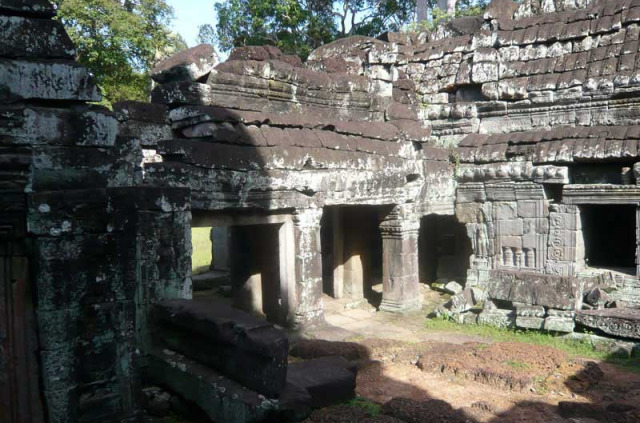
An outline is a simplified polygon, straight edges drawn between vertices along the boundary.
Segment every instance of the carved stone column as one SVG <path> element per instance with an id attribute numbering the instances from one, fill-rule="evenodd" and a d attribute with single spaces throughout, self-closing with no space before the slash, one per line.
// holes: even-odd
<path id="1" fill-rule="evenodd" d="M 322 298 L 323 291 L 322 278 L 322 265 L 320 229 L 320 223 L 323 209 L 303 209 L 294 211 L 293 218 L 295 245 L 295 272 L 297 304 L 295 308 L 294 321 L 295 326 L 306 326 L 316 324 L 324 321 L 324 314 Z"/>
<path id="2" fill-rule="evenodd" d="M 396 207 L 387 217 L 380 226 L 383 245 L 383 297 L 380 310 L 395 312 L 407 312 L 416 310 L 421 307 L 419 288 L 418 241 L 420 222 L 417 216 L 405 212 L 400 208 Z"/>

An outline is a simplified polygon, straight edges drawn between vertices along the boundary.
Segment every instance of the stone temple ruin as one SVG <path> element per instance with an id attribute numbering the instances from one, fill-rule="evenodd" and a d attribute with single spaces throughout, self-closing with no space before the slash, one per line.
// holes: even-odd
<path id="1" fill-rule="evenodd" d="M 47 0 L 0 0 L 0 194 L 0 422 L 110 422 L 134 419 L 142 401 L 141 381 L 149 379 L 168 385 L 220 422 L 295 420 L 308 409 L 353 395 L 354 373 L 338 360 L 287 364 L 288 342 L 285 333 L 266 322 L 297 328 L 323 323 L 323 297 L 356 302 L 372 296 L 372 285 L 382 283 L 380 310 L 400 313 L 420 310 L 420 283 L 455 280 L 464 287 L 446 307 L 459 321 L 569 333 L 578 325 L 616 337 L 640 339 L 640 291 L 638 250 L 640 211 L 640 0 L 554 1 L 514 3 L 509 0 L 494 0 L 483 16 L 453 20 L 432 33 L 386 33 L 378 39 L 352 37 L 318 48 L 305 63 L 272 47 L 239 47 L 220 65 L 211 46 L 196 46 L 161 63 L 152 75 L 156 85 L 150 103 L 120 102 L 112 111 L 90 104 L 101 99 L 89 73 L 74 62 L 74 48 Z M 214 247 L 227 251 L 233 308 L 192 294 L 191 231 L 199 226 L 223 231 Z M 322 370 L 323 381 L 304 377 L 313 368 Z"/>

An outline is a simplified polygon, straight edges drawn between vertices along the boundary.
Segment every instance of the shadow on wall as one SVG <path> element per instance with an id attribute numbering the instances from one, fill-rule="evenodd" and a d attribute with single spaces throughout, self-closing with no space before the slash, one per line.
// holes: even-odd
<path id="1" fill-rule="evenodd" d="M 562 352 L 532 345 L 511 343 L 487 344 L 470 343 L 459 345 L 431 342 L 408 345 L 388 340 L 367 340 L 363 343 L 316 340 L 302 340 L 291 348 L 291 356 L 307 359 L 333 355 L 342 356 L 358 367 L 357 394 L 362 400 L 315 411 L 305 423 L 343 422 L 358 423 L 387 422 L 408 423 L 440 422 L 459 423 L 583 422 L 582 417 L 604 422 L 640 422 L 640 409 L 632 396 L 617 390 L 621 388 L 630 392 L 640 386 L 640 378 L 632 374 L 628 381 L 615 381 L 616 375 L 592 361 L 568 359 Z M 564 400 L 556 406 L 554 398 L 543 397 L 539 400 L 520 400 L 503 412 L 492 401 L 504 403 L 510 392 L 521 397 L 525 396 L 546 395 L 553 390 L 562 391 Z M 437 390 L 425 389 L 423 385 L 434 386 L 443 378 L 453 378 L 447 386 L 439 385 Z M 528 368 L 537 361 L 547 374 L 546 378 L 537 375 L 538 369 Z M 422 373 L 428 380 L 408 384 L 407 379 L 419 381 Z M 498 388 L 502 391 L 492 398 L 490 390 Z M 451 404 L 442 398 L 455 397 L 456 404 Z M 376 419 L 371 419 L 371 412 L 384 415 Z M 480 366 L 474 366 L 491 357 L 494 361 L 486 361 Z M 400 420 L 385 420 L 385 415 Z M 474 357 L 467 361 L 467 353 Z M 468 386 L 460 388 L 466 381 Z M 600 382 L 606 386 L 598 388 Z M 609 385 L 617 383 L 617 388 Z"/>

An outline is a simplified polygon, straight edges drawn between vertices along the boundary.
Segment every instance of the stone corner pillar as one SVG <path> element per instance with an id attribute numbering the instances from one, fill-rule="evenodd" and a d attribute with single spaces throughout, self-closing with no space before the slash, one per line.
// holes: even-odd
<path id="1" fill-rule="evenodd" d="M 383 248 L 383 297 L 380 310 L 389 312 L 404 313 L 419 310 L 421 306 L 419 283 L 418 240 L 420 221 L 417 215 L 405 213 L 397 206 L 380 225 Z"/>
<path id="2" fill-rule="evenodd" d="M 293 308 L 293 326 L 298 327 L 310 326 L 324 323 L 324 313 L 322 297 L 323 293 L 322 266 L 320 226 L 323 209 L 296 209 L 292 215 L 295 243 L 295 287 L 296 293 L 295 297 L 297 302 Z"/>

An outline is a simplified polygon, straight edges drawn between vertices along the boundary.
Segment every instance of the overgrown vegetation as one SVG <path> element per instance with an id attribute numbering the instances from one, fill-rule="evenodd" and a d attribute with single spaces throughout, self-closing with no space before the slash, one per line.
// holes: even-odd
<path id="1" fill-rule="evenodd" d="M 93 74 L 103 94 L 104 99 L 103 103 L 108 106 L 113 102 L 123 100 L 148 101 L 151 86 L 150 71 L 158 61 L 185 48 L 186 44 L 180 36 L 170 31 L 169 26 L 174 16 L 172 8 L 163 0 L 57 0 L 53 1 L 57 11 L 57 17 L 64 25 L 77 49 L 77 61 L 88 68 Z"/>
<path id="2" fill-rule="evenodd" d="M 462 1 L 458 1 L 455 14 L 451 14 L 443 10 L 432 6 L 431 19 L 417 22 L 413 22 L 407 25 L 405 29 L 407 32 L 411 32 L 434 31 L 441 23 L 457 18 L 467 16 L 477 16 L 483 14 L 489 2 L 486 0 L 466 0 Z M 437 1 L 432 2 L 436 3 Z"/>
<path id="3" fill-rule="evenodd" d="M 362 397 L 357 397 L 346 403 L 351 406 L 360 408 L 364 410 L 368 414 L 372 417 L 376 417 L 380 415 L 381 409 L 381 405 L 366 398 Z"/>
<path id="4" fill-rule="evenodd" d="M 614 356 L 604 348 L 599 348 L 587 337 L 580 339 L 572 339 L 555 334 L 541 331 L 501 328 L 485 325 L 468 325 L 455 322 L 447 315 L 426 320 L 425 327 L 430 330 L 451 332 L 477 336 L 497 342 L 515 342 L 552 347 L 565 352 L 570 356 L 578 358 L 586 358 L 604 361 L 632 370 L 640 372 L 640 358 L 636 355 L 629 358 Z"/>

